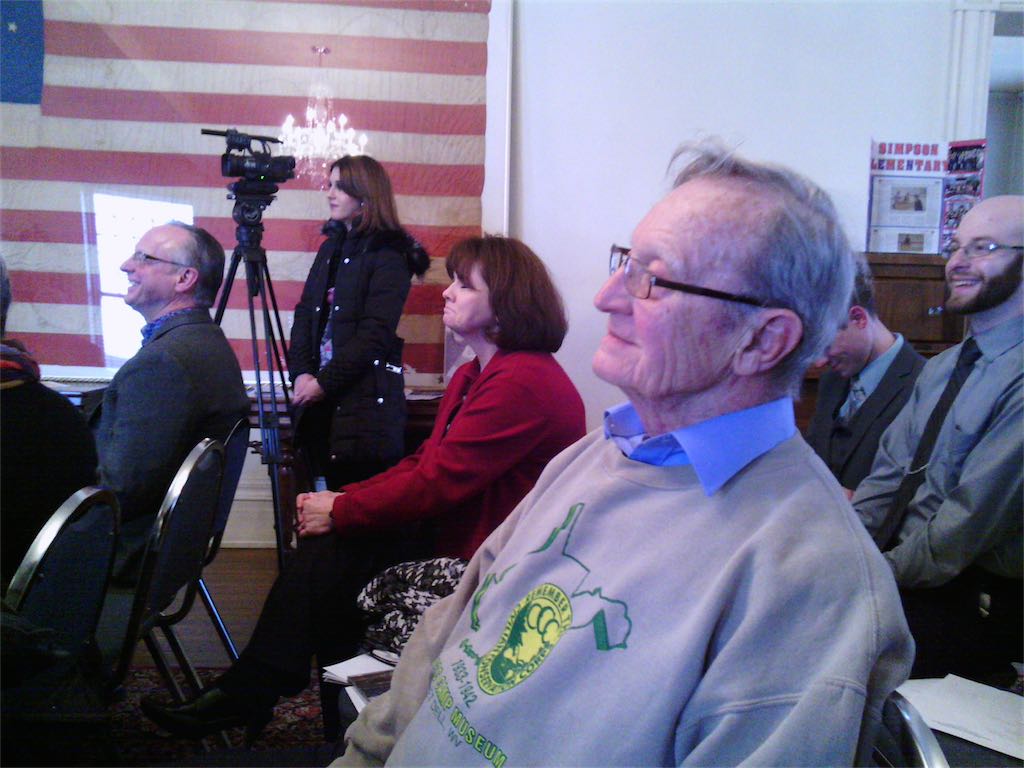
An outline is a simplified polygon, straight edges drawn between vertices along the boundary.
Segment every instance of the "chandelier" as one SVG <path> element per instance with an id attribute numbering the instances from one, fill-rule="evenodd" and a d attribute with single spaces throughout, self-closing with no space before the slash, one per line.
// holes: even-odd
<path id="1" fill-rule="evenodd" d="M 346 155 L 359 155 L 364 153 L 368 139 L 365 133 L 357 134 L 356 130 L 348 125 L 348 119 L 344 113 L 335 115 L 328 87 L 321 77 L 311 87 L 305 114 L 305 126 L 299 125 L 290 113 L 281 128 L 280 138 L 285 153 L 296 158 L 296 174 L 314 180 L 322 180 L 327 174 L 329 166 L 334 160 Z M 312 51 L 318 55 L 318 72 L 322 66 L 324 56 L 330 54 L 330 49 L 323 46 L 312 46 Z"/>

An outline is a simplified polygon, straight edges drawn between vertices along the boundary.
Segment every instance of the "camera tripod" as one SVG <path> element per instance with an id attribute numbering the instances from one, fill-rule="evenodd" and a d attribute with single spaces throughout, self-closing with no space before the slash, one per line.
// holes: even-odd
<path id="1" fill-rule="evenodd" d="M 279 571 L 291 549 L 291 520 L 285 520 L 281 499 L 281 466 L 290 466 L 291 460 L 284 456 L 281 448 L 280 425 L 282 411 L 278 406 L 283 402 L 283 413 L 290 413 L 290 402 L 282 358 L 285 347 L 283 328 L 267 262 L 266 253 L 261 244 L 264 227 L 261 222 L 263 210 L 272 203 L 279 186 L 269 182 L 243 179 L 228 185 L 235 200 L 232 217 L 236 224 L 236 245 L 215 314 L 215 323 L 221 324 L 240 261 L 245 263 L 249 321 L 255 381 L 262 464 L 267 464 L 271 485 L 278 565 Z M 257 328 L 257 296 L 263 331 L 263 345 L 262 366 Z M 263 391 L 263 370 L 267 372 L 268 392 Z M 279 380 L 280 391 L 275 384 L 275 377 Z"/>

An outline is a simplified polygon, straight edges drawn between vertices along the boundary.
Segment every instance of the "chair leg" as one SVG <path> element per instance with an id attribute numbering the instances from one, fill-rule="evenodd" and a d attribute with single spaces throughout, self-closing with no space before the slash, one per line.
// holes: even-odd
<path id="1" fill-rule="evenodd" d="M 227 628 L 222 619 L 216 606 L 212 596 L 207 587 L 203 578 L 200 578 L 198 582 L 198 589 L 200 597 L 208 613 L 216 631 L 224 647 L 232 662 L 237 661 L 240 656 Z"/>
<path id="2" fill-rule="evenodd" d="M 197 695 L 203 690 L 203 684 L 171 625 L 160 627 L 176 659 L 183 674 L 193 688 L 193 693 Z M 231 740 L 223 730 L 216 735 L 222 747 L 229 749 L 233 747 Z M 206 752 L 212 751 L 205 738 L 202 743 Z"/>
<path id="3" fill-rule="evenodd" d="M 172 626 L 160 624 L 159 626 L 176 660 L 183 675 L 193 690 L 193 695 L 199 695 L 203 688 L 203 684 L 174 631 Z"/>
<path id="4" fill-rule="evenodd" d="M 185 703 L 185 697 L 183 692 L 172 672 L 163 653 L 151 631 L 145 634 L 143 638 L 147 648 L 167 688 L 171 693 L 177 703 Z"/>
<path id="5" fill-rule="evenodd" d="M 203 748 L 205 752 L 211 752 L 215 750 L 210 745 L 210 739 L 213 738 L 215 743 L 219 742 L 219 746 L 225 749 L 233 749 L 235 746 L 230 738 L 225 731 L 219 731 L 216 736 L 212 736 L 202 739 Z"/>
<path id="6" fill-rule="evenodd" d="M 198 674 L 177 637 L 171 625 L 159 625 L 162 632 L 178 663 L 180 670 L 197 696 L 202 690 L 203 686 Z M 159 656 L 158 667 L 162 664 L 169 677 L 170 672 L 162 653 L 154 639 L 153 646 L 150 650 L 155 659 Z M 217 737 L 223 747 L 229 749 L 233 747 L 231 740 L 224 731 L 220 731 Z M 176 681 L 172 677 L 173 687 L 180 701 L 184 702 L 184 697 Z M 204 750 L 208 752 L 212 751 L 206 739 L 202 740 Z M 148 646 L 151 639 L 151 633 L 146 636 Z"/>

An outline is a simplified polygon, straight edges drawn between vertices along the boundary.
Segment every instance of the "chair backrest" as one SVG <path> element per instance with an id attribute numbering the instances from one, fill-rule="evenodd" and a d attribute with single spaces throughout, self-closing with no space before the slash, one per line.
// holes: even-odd
<path id="1" fill-rule="evenodd" d="M 120 510 L 115 495 L 109 490 L 96 487 L 86 487 L 76 492 L 63 503 L 40 530 L 13 577 L 4 601 L 7 606 L 36 626 L 53 630 L 55 645 L 77 659 L 93 637 L 112 569 Z"/>
<path id="2" fill-rule="evenodd" d="M 934 734 L 913 705 L 897 691 L 893 691 L 884 704 L 880 731 L 875 745 L 874 758 L 879 766 L 911 766 L 917 768 L 949 768 L 948 763 Z"/>
<path id="3" fill-rule="evenodd" d="M 158 513 L 142 563 L 141 574 L 135 592 L 126 635 L 115 673 L 115 681 L 122 680 L 128 669 L 136 642 L 148 632 L 162 616 L 161 612 L 171 606 L 180 591 L 185 589 L 181 605 L 175 612 L 175 617 L 184 616 L 191 607 L 207 550 L 224 468 L 224 449 L 219 441 L 208 438 L 200 442 L 189 454 L 175 475 Z"/>
<path id="4" fill-rule="evenodd" d="M 231 430 L 224 444 L 225 456 L 224 472 L 213 525 L 210 545 L 205 561 L 206 566 L 213 560 L 219 550 L 221 541 L 227 524 L 249 447 L 249 423 L 247 419 L 240 419 Z"/>

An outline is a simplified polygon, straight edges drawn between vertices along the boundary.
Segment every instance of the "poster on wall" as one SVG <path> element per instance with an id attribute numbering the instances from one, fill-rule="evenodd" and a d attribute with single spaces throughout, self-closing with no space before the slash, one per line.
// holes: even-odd
<path id="1" fill-rule="evenodd" d="M 948 172 L 944 180 L 942 201 L 941 236 L 940 249 L 944 250 L 951 240 L 963 215 L 982 199 L 983 193 L 986 139 L 971 140 L 950 142 L 948 154 Z"/>
<path id="2" fill-rule="evenodd" d="M 943 212 L 943 183 L 947 162 L 947 142 L 902 142 L 872 141 L 870 194 L 867 250 L 875 252 L 938 253 L 940 245 L 940 223 Z"/>

